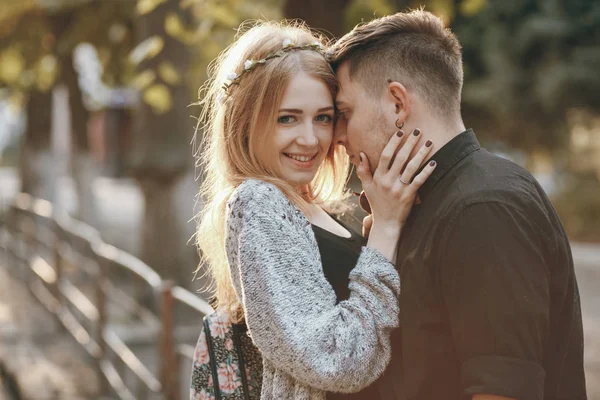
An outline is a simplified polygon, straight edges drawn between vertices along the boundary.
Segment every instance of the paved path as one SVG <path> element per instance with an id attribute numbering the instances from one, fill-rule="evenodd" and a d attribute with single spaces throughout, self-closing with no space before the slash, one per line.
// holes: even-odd
<path id="1" fill-rule="evenodd" d="M 600 246 L 587 245 L 581 244 L 573 244 L 572 247 L 576 266 L 576 270 L 582 306 L 582 310 L 584 321 L 584 331 L 586 374 L 589 400 L 600 400 Z"/>
<path id="2" fill-rule="evenodd" d="M 97 382 L 94 372 L 90 367 L 85 353 L 71 337 L 62 333 L 53 317 L 37 302 L 20 280 L 16 279 L 10 275 L 5 267 L 4 260 L 0 259 L 0 359 L 5 369 L 9 371 L 16 377 L 24 399 L 39 400 L 71 400 L 96 399 Z M 0 392 L 0 400 L 13 400 L 8 395 L 5 384 L 0 384 L 5 393 Z"/>

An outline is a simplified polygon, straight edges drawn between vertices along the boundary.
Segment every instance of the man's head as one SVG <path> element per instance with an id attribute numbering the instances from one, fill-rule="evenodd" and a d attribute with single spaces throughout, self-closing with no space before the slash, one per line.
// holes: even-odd
<path id="1" fill-rule="evenodd" d="M 384 17 L 356 27 L 334 44 L 328 52 L 329 58 L 338 76 L 340 87 L 336 101 L 341 116 L 336 131 L 337 141 L 345 145 L 353 163 L 358 161 L 358 152 L 364 152 L 370 160 L 372 169 L 376 167 L 381 151 L 395 130 L 394 122 L 405 123 L 405 130 L 411 130 L 416 127 L 425 128 L 424 123 L 431 120 L 453 124 L 460 120 L 460 101 L 463 79 L 461 47 L 455 35 L 445 28 L 441 19 L 422 9 Z"/>

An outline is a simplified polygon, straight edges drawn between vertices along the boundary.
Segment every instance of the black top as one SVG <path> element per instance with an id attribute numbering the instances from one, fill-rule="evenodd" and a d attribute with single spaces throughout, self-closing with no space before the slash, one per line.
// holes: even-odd
<path id="1" fill-rule="evenodd" d="M 346 228 L 351 234 L 351 238 L 345 238 L 332 233 L 315 225 L 312 226 L 319 248 L 324 274 L 328 281 L 332 286 L 336 294 L 338 302 L 348 299 L 350 292 L 348 287 L 349 283 L 349 274 L 356 265 L 362 248 L 366 243 L 365 239 L 342 222 L 338 220 L 336 221 Z M 351 394 L 329 393 L 326 396 L 327 400 L 371 400 L 377 397 L 376 387 L 372 385 L 368 388 L 363 390 L 359 393 Z"/>
<path id="2" fill-rule="evenodd" d="M 356 265 L 362 248 L 366 243 L 365 239 L 345 224 L 336 219 L 337 222 L 350 232 L 351 236 L 347 238 L 342 237 L 328 231 L 316 225 L 312 225 L 318 245 L 322 263 L 324 275 L 335 291 L 338 302 L 347 299 L 350 293 L 348 288 L 349 282 L 349 274 Z"/>
<path id="3" fill-rule="evenodd" d="M 439 166 L 418 193 L 422 204 L 415 206 L 403 230 L 397 257 L 402 282 L 400 328 L 392 333 L 393 358 L 383 377 L 376 383 L 380 393 L 379 399 L 428 400 L 434 399 L 465 400 L 477 393 L 486 393 L 526 400 L 586 400 L 583 360 L 582 321 L 578 291 L 569 243 L 560 221 L 548 198 L 534 178 L 524 169 L 481 148 L 473 132 L 469 130 L 455 138 L 433 156 Z"/>

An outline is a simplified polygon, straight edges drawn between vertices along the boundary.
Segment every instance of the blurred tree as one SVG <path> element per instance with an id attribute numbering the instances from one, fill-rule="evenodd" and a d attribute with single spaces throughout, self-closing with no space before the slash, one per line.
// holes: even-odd
<path id="1" fill-rule="evenodd" d="M 193 19 L 189 9 L 181 8 L 179 0 L 139 0 L 137 4 L 137 16 L 135 20 L 135 33 L 138 44 L 129 57 L 136 65 L 138 87 L 141 91 L 142 103 L 135 113 L 132 149 L 128 163 L 130 171 L 139 184 L 145 199 L 145 209 L 141 234 L 141 259 L 157 270 L 161 276 L 174 279 L 179 283 L 189 282 L 195 262 L 188 255 L 194 249 L 190 246 L 187 252 L 180 250 L 189 238 L 177 215 L 181 214 L 176 208 L 175 194 L 176 186 L 193 167 L 193 159 L 189 144 L 194 128 L 187 108 L 191 101 L 190 92 L 185 79 L 192 62 L 192 49 L 181 40 L 176 33 L 191 26 Z"/>
<path id="2" fill-rule="evenodd" d="M 32 89 L 28 94 L 26 101 L 26 133 L 22 136 L 21 149 L 21 154 L 19 162 L 21 185 L 20 191 L 29 193 L 36 197 L 53 201 L 54 182 L 48 173 L 48 166 L 52 164 L 51 155 L 51 137 L 50 132 L 52 108 L 52 93 L 48 91 L 44 92 Z"/>
<path id="3" fill-rule="evenodd" d="M 330 37 L 339 37 L 345 33 L 344 20 L 343 16 L 346 8 L 351 0 L 331 0 L 327 1 L 317 0 L 287 0 L 284 9 L 284 17 L 288 19 L 302 19 L 311 27 L 328 33 Z"/>
<path id="4" fill-rule="evenodd" d="M 542 149 L 548 151 L 564 149 L 569 137 L 567 127 L 567 112 L 573 108 L 584 107 L 598 113 L 600 109 L 600 98 L 596 95 L 600 90 L 600 46 L 600 3 L 587 1 L 527 0 L 508 2 L 496 0 L 483 1 L 478 7 L 468 8 L 465 4 L 478 2 L 472 0 L 457 2 L 458 11 L 452 24 L 464 48 L 465 72 L 465 86 L 463 94 L 463 114 L 468 125 L 475 127 L 482 136 L 510 143 L 514 147 L 519 147 L 530 151 Z"/>
<path id="5" fill-rule="evenodd" d="M 21 2 L 13 1 L 3 6 L 0 18 L 0 85 L 7 86 L 13 90 L 28 93 L 26 107 L 28 122 L 23 141 L 21 168 L 23 190 L 38 196 L 52 200 L 57 168 L 50 149 L 52 97 L 50 92 L 59 82 L 67 87 L 69 95 L 71 147 L 73 152 L 71 159 L 71 170 L 77 189 L 80 218 L 91 224 L 95 223 L 94 203 L 90 185 L 98 171 L 92 159 L 88 143 L 88 109 L 84 105 L 84 96 L 79 85 L 80 79 L 73 62 L 73 51 L 79 43 L 90 42 L 98 49 L 116 47 L 109 36 L 110 32 L 107 28 L 124 19 L 132 8 L 130 1 L 123 4 L 85 0 L 48 0 L 41 2 L 27 0 Z M 40 111 L 42 98 L 46 102 Z"/>

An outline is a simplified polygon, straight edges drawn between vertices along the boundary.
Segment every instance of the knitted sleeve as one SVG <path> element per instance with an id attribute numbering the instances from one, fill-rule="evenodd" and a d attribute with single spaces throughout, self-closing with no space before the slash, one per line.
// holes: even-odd
<path id="1" fill-rule="evenodd" d="M 374 382 L 383 372 L 391 357 L 390 333 L 399 323 L 399 307 L 400 279 L 393 265 L 376 250 L 364 247 L 356 265 L 350 276 L 350 298 L 337 304 L 334 291 L 324 276 L 318 247 L 310 224 L 302 212 L 292 204 L 276 186 L 261 181 L 248 180 L 238 187 L 228 202 L 226 248 L 233 282 L 244 308 L 246 320 L 252 338 L 266 360 L 281 372 L 304 384 L 317 389 L 340 392 L 356 392 Z"/>

